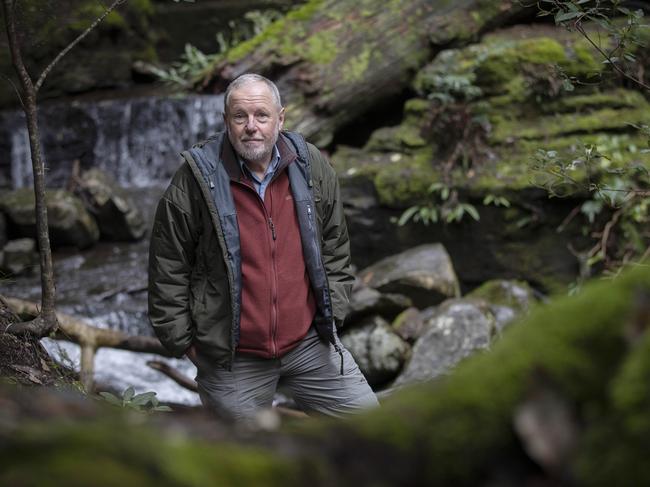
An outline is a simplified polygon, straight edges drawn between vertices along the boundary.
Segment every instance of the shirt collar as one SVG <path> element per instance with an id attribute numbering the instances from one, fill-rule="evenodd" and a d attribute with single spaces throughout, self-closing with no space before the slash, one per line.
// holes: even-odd
<path id="1" fill-rule="evenodd" d="M 275 173 L 279 165 L 280 159 L 280 154 L 276 144 L 273 148 L 273 154 L 270 162 L 267 168 L 263 179 L 267 177 L 267 175 Z M 259 183 L 262 183 L 248 167 L 242 158 L 237 154 L 237 159 L 239 163 L 241 171 Z"/>

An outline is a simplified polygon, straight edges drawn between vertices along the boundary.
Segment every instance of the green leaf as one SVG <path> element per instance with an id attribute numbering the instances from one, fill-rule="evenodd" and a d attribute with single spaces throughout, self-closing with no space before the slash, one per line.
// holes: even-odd
<path id="1" fill-rule="evenodd" d="M 121 399 L 109 392 L 100 392 L 99 395 L 105 400 L 109 403 L 113 405 L 122 407 L 123 403 Z"/>
<path id="2" fill-rule="evenodd" d="M 136 405 L 143 406 L 155 399 L 156 393 L 156 392 L 151 391 L 153 392 L 147 392 L 139 394 L 133 397 L 131 401 L 131 404 Z"/>
<path id="3" fill-rule="evenodd" d="M 463 208 L 464 212 L 468 213 L 475 221 L 479 221 L 480 220 L 480 216 L 477 210 L 473 205 L 469 204 L 462 204 L 461 207 Z"/>
<path id="4" fill-rule="evenodd" d="M 420 206 L 412 206 L 403 212 L 399 219 L 398 218 L 397 225 L 399 226 L 403 226 L 420 210 Z"/>
<path id="5" fill-rule="evenodd" d="M 135 393 L 135 391 L 133 387 L 130 387 L 126 389 L 123 394 L 123 401 L 128 402 L 134 397 Z"/>
<path id="6" fill-rule="evenodd" d="M 583 13 L 579 11 L 572 11 L 570 12 L 559 13 L 555 15 L 555 20 L 556 24 L 558 24 L 570 20 L 574 19 L 578 17 Z"/>

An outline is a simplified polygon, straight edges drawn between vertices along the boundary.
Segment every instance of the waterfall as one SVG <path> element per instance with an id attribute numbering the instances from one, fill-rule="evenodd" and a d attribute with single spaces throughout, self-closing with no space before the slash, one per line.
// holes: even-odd
<path id="1" fill-rule="evenodd" d="M 141 187 L 165 184 L 180 164 L 180 152 L 200 140 L 222 128 L 223 95 L 187 95 L 182 97 L 147 97 L 81 102 L 43 104 L 39 111 L 42 147 L 46 162 L 48 186 L 64 186 L 68 180 L 75 160 L 79 160 L 83 168 L 98 167 L 115 177 L 119 184 L 126 187 Z M 32 185 L 29 142 L 22 112 L 13 111 L 0 113 L 0 132 L 5 140 L 0 143 L 0 164 L 4 168 L 0 180 L 0 186 L 23 187 Z"/>

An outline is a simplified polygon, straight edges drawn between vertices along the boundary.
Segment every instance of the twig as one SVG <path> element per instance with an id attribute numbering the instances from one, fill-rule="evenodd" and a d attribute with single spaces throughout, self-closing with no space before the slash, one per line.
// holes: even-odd
<path id="1" fill-rule="evenodd" d="M 579 33 L 598 51 L 619 74 L 631 81 L 632 81 L 650 92 L 650 86 L 646 84 L 640 80 L 622 70 L 617 64 L 613 62 L 610 55 L 594 42 L 586 32 L 583 27 L 580 23 L 581 19 L 578 19 L 574 24 L 574 26 Z"/>
<path id="2" fill-rule="evenodd" d="M 21 95 L 20 92 L 15 84 L 11 79 L 10 77 L 4 74 L 0 74 L 12 87 L 14 90 L 18 99 L 23 110 L 24 111 L 25 110 L 25 106 Z"/>
<path id="3" fill-rule="evenodd" d="M 35 91 L 38 91 L 48 74 L 53 68 L 67 53 L 90 33 L 98 24 L 116 8 L 121 4 L 126 2 L 126 0 L 114 0 L 113 2 L 100 17 L 96 18 L 94 22 L 55 57 L 55 58 L 42 72 L 34 86 Z"/>
<path id="4" fill-rule="evenodd" d="M 156 360 L 147 361 L 148 366 L 162 373 L 184 388 L 194 392 L 198 392 L 197 383 L 193 380 L 179 372 L 168 364 L 164 362 Z"/>
<path id="5" fill-rule="evenodd" d="M 565 228 L 577 215 L 580 212 L 581 206 L 580 204 L 573 209 L 561 223 L 558 227 L 557 230 L 558 233 L 561 233 Z"/>
<path id="6" fill-rule="evenodd" d="M 604 228 L 600 246 L 601 246 L 603 258 L 607 262 L 607 243 L 612 229 L 618 222 L 622 214 L 622 210 L 619 209 L 614 213 L 612 217 L 607 223 Z"/>

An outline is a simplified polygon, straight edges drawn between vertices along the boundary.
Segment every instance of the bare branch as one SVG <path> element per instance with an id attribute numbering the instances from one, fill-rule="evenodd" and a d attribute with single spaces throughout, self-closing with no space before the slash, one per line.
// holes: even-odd
<path id="1" fill-rule="evenodd" d="M 153 353 L 164 356 L 170 356 L 169 352 L 163 347 L 157 338 L 146 336 L 137 336 L 129 335 L 120 331 L 94 327 L 77 318 L 58 312 L 57 317 L 59 324 L 59 332 L 56 338 L 69 340 L 81 345 L 89 345 L 97 347 L 107 347 L 143 353 Z M 6 302 L 15 313 L 20 316 L 29 315 L 33 316 L 38 313 L 37 304 L 14 298 L 6 298 Z M 9 333 L 15 334 L 19 324 L 10 325 Z"/>
<path id="2" fill-rule="evenodd" d="M 194 392 L 198 392 L 197 383 L 193 380 L 178 371 L 165 362 L 156 360 L 147 361 L 147 365 L 153 369 L 162 373 L 184 388 Z"/>
<path id="3" fill-rule="evenodd" d="M 39 90 L 47 76 L 56 64 L 75 46 L 82 40 L 107 16 L 116 8 L 121 4 L 126 2 L 126 0 L 114 0 L 113 2 L 100 17 L 96 18 L 91 25 L 58 54 L 52 62 L 42 72 L 35 85 L 35 91 Z"/>
<path id="4" fill-rule="evenodd" d="M 596 44 L 586 32 L 583 27 L 578 21 L 574 25 L 577 31 L 600 53 L 607 61 L 613 68 L 614 70 L 627 79 L 637 84 L 650 92 L 650 85 L 645 84 L 644 82 L 627 73 L 616 64 L 612 59 L 609 53 L 605 52 L 600 46 Z"/>
<path id="5" fill-rule="evenodd" d="M 7 35 L 12 61 L 20 80 L 25 94 L 28 97 L 34 96 L 36 91 L 34 87 L 33 82 L 23 62 L 18 38 L 15 23 L 14 1 L 10 0 L 3 0 L 3 6 Z"/>
<path id="6" fill-rule="evenodd" d="M 22 97 L 18 88 L 15 84 L 11 79 L 10 77 L 4 74 L 0 74 L 12 87 L 14 90 L 18 99 L 23 110 L 24 111 L 25 110 L 25 106 Z"/>

